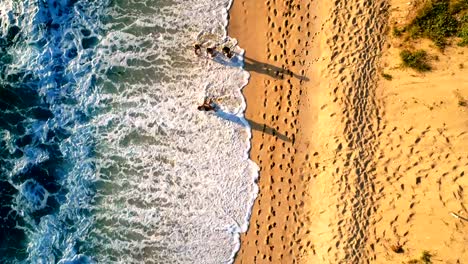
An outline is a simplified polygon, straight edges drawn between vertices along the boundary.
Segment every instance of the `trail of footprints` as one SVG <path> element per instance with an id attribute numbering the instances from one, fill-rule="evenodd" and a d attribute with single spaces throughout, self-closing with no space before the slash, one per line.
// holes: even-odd
<path id="1" fill-rule="evenodd" d="M 442 137 L 439 128 L 412 129 L 408 131 L 398 127 L 389 127 L 384 120 L 383 104 L 376 95 L 377 60 L 382 48 L 388 8 L 386 1 L 336 0 L 327 25 L 322 25 L 320 34 L 328 36 L 327 43 L 330 48 L 330 58 L 315 58 L 308 52 L 311 43 L 319 33 L 311 34 L 310 1 L 292 1 L 266 0 L 269 29 L 266 33 L 267 42 L 266 51 L 269 63 L 284 70 L 270 70 L 264 84 L 263 110 L 262 115 L 264 124 L 289 138 L 290 142 L 283 141 L 278 137 L 263 133 L 263 144 L 253 147 L 259 155 L 255 158 L 261 169 L 259 184 L 260 192 L 253 210 L 251 225 L 244 239 L 248 244 L 241 247 L 238 260 L 243 263 L 294 263 L 306 261 L 310 254 L 318 256 L 326 263 L 373 263 L 381 259 L 376 250 L 386 239 L 397 237 L 404 243 L 412 228 L 408 225 L 416 216 L 415 210 L 424 198 L 411 191 L 420 186 L 437 188 L 438 198 L 443 205 L 458 203 L 458 207 L 463 208 L 465 184 L 460 183 L 467 171 L 462 170 L 468 166 L 468 158 L 464 156 L 453 157 L 452 150 L 439 139 L 449 141 L 449 137 Z M 321 160 L 330 156 L 317 152 L 304 154 L 308 164 L 297 164 L 293 157 L 298 154 L 295 144 L 299 130 L 298 118 L 301 99 L 305 92 L 302 78 L 309 65 L 320 60 L 329 61 L 325 72 L 333 85 L 322 88 L 330 91 L 330 101 L 321 106 L 319 110 L 336 109 L 340 112 L 330 112 L 330 123 L 336 123 L 337 135 L 326 145 L 334 153 L 331 160 Z M 335 200 L 329 204 L 329 211 L 335 211 L 340 218 L 330 222 L 327 231 L 331 233 L 331 240 L 322 248 L 317 248 L 308 234 L 318 231 L 308 229 L 307 223 L 314 221 L 304 205 L 308 195 L 299 185 L 307 186 L 316 177 L 329 178 L 331 183 L 327 187 Z M 382 219 L 376 212 L 384 209 L 389 211 L 391 234 L 376 227 Z M 425 157 L 421 143 L 431 138 L 439 149 Z M 429 173 L 440 173 L 440 180 L 433 184 L 424 185 Z M 383 195 L 396 197 L 389 204 L 381 205 L 379 201 Z M 406 140 L 412 139 L 408 134 L 418 133 L 409 149 L 403 149 Z M 449 163 L 452 169 L 438 168 L 437 162 Z M 399 209 L 403 201 L 409 209 L 399 216 Z M 410 172 L 419 175 L 413 182 L 405 175 Z M 273 114 L 265 110 L 272 107 L 276 109 Z M 247 255 L 247 249 L 257 253 Z"/>
<path id="2" fill-rule="evenodd" d="M 340 86 L 331 87 L 333 103 L 339 104 L 343 111 L 341 121 L 343 138 L 338 137 L 334 147 L 337 151 L 333 163 L 338 167 L 326 168 L 319 168 L 320 153 L 306 154 L 306 159 L 311 161 L 306 166 L 323 174 L 330 174 L 336 181 L 334 192 L 339 199 L 333 205 L 342 216 L 341 220 L 329 225 L 334 241 L 329 246 L 327 256 L 322 256 L 323 259 L 332 263 L 339 263 L 344 260 L 356 263 L 376 259 L 365 248 L 370 216 L 376 209 L 373 202 L 374 187 L 373 182 L 375 166 L 373 158 L 376 152 L 379 127 L 379 102 L 374 101 L 375 83 L 376 54 L 381 50 L 383 32 L 385 23 L 384 19 L 379 19 L 381 10 L 386 8 L 383 2 L 373 3 L 356 1 L 335 1 L 335 7 L 327 28 L 335 30 L 329 34 L 328 44 L 332 49 L 331 58 L 321 58 L 330 60 L 328 67 L 329 78 L 340 79 Z M 247 241 L 254 241 L 252 245 L 246 245 L 256 249 L 256 255 L 239 258 L 248 263 L 295 263 L 302 258 L 306 260 L 308 254 L 317 254 L 308 234 L 315 230 L 309 230 L 305 224 L 313 221 L 303 209 L 306 192 L 297 193 L 295 184 L 307 185 L 314 176 L 307 176 L 302 173 L 304 164 L 295 164 L 293 155 L 297 152 L 294 145 L 298 131 L 297 122 L 303 81 L 296 75 L 303 76 L 307 66 L 320 60 L 309 55 L 310 42 L 314 40 L 318 33 L 310 34 L 310 2 L 302 4 L 306 1 L 283 1 L 269 0 L 265 2 L 270 13 L 267 19 L 270 29 L 266 34 L 268 41 L 266 51 L 270 62 L 281 67 L 283 71 L 272 72 L 272 78 L 265 80 L 264 107 L 274 106 L 279 114 L 273 115 L 266 112 L 262 114 L 265 123 L 291 139 L 292 143 L 282 142 L 278 150 L 266 140 L 259 148 L 260 152 L 265 152 L 270 160 L 262 160 L 262 155 L 256 157 L 261 168 L 260 191 L 256 204 L 271 204 L 269 211 L 264 212 L 255 207 L 253 214 L 254 225 L 249 229 Z M 279 121 L 287 125 L 285 131 L 280 131 Z M 280 14 L 278 5 L 286 5 L 285 11 Z M 346 8 L 349 12 L 337 12 L 337 8 Z M 299 55 L 310 60 L 298 60 Z M 363 24 L 367 26 L 359 28 L 356 24 Z M 284 217 L 283 221 L 274 221 L 280 217 Z M 308 21 L 303 29 L 304 19 Z M 268 224 L 267 230 L 261 227 Z M 274 247 L 282 244 L 282 248 Z M 238 253 L 243 254 L 245 248 Z M 273 50 L 281 51 L 274 54 Z M 278 141 L 277 137 L 272 141 Z"/>
<path id="3" fill-rule="evenodd" d="M 245 263 L 297 263 L 298 257 L 313 245 L 311 241 L 304 238 L 310 232 L 304 224 L 308 221 L 302 211 L 306 194 L 297 184 L 306 184 L 310 179 L 300 175 L 297 171 L 294 156 L 297 152 L 295 148 L 296 138 L 299 130 L 298 123 L 299 107 L 301 103 L 301 96 L 305 92 L 303 86 L 305 70 L 307 62 L 302 55 L 308 55 L 307 47 L 312 37 L 309 30 L 310 22 L 302 28 L 302 21 L 309 18 L 310 3 L 303 1 L 292 1 L 268 0 L 266 3 L 269 14 L 267 18 L 269 29 L 266 33 L 268 41 L 266 48 L 268 63 L 282 69 L 269 71 L 269 78 L 265 78 L 263 104 L 262 122 L 287 137 L 289 141 L 283 141 L 278 137 L 263 133 L 264 143 L 260 145 L 258 151 L 261 155 L 257 156 L 256 160 L 261 169 L 260 184 L 260 193 L 253 210 L 251 225 L 247 234 L 246 241 L 253 241 L 246 246 L 255 249 L 256 255 L 244 255 L 246 248 L 242 248 L 238 254 L 244 256 L 238 257 Z M 269 210 L 263 212 L 259 207 L 264 204 L 269 204 Z M 268 113 L 267 108 L 275 108 L 274 114 Z M 267 156 L 267 161 L 261 158 Z M 282 6 L 287 8 L 277 8 Z"/>
<path id="4" fill-rule="evenodd" d="M 329 210 L 335 210 L 339 216 L 339 221 L 329 223 L 329 230 L 333 235 L 325 254 L 320 252 L 322 260 L 331 263 L 379 263 L 386 260 L 389 250 L 388 245 L 398 243 L 420 252 L 425 249 L 421 243 L 424 238 L 410 237 L 414 229 L 418 229 L 415 219 L 433 219 L 433 227 L 443 229 L 448 237 L 440 237 L 440 244 L 457 245 L 461 248 L 468 242 L 459 221 L 437 223 L 441 217 L 433 213 L 443 211 L 448 215 L 452 210 L 463 215 L 468 215 L 466 190 L 468 183 L 465 177 L 468 160 L 466 150 L 456 150 L 450 141 L 459 140 L 465 135 L 450 135 L 444 127 L 402 127 L 386 122 L 383 103 L 376 95 L 377 60 L 382 49 L 386 20 L 387 1 L 338 1 L 334 2 L 335 12 L 325 28 L 331 30 L 324 35 L 330 36 L 327 43 L 331 50 L 327 71 L 331 80 L 339 80 L 337 85 L 329 86 L 331 101 L 320 108 L 340 109 L 338 113 L 330 113 L 330 119 L 340 118 L 336 130 L 342 132 L 327 146 L 335 151 L 333 166 L 323 167 L 320 176 L 335 178 L 330 187 L 335 201 L 329 205 Z M 454 263 L 458 263 L 468 256 L 466 252 L 464 256 L 457 256 Z M 380 202 L 381 197 L 386 197 L 384 204 Z M 388 204 L 387 197 L 393 197 Z M 425 210 L 430 204 L 430 212 Z M 386 243 L 387 249 L 381 248 Z M 437 198 L 432 197 L 437 192 Z"/>
<path id="5" fill-rule="evenodd" d="M 333 109 L 340 109 L 341 113 L 330 113 L 330 119 L 340 119 L 330 122 L 338 124 L 336 128 L 338 135 L 333 142 L 328 143 L 328 149 L 336 149 L 332 166 L 325 168 L 320 174 L 334 179 L 330 192 L 334 195 L 336 201 L 330 205 L 330 209 L 336 211 L 340 217 L 340 221 L 329 223 L 329 230 L 333 235 L 325 254 L 322 258 L 332 263 L 372 263 L 376 257 L 373 249 L 375 245 L 366 243 L 369 237 L 369 228 L 372 214 L 377 210 L 375 201 L 376 197 L 375 185 L 376 155 L 379 146 L 378 135 L 381 129 L 381 103 L 375 97 L 376 81 L 377 57 L 382 49 L 386 18 L 381 12 L 387 9 L 386 1 L 352 1 L 336 0 L 334 4 L 333 13 L 326 26 L 327 43 L 330 48 L 330 56 L 327 71 L 332 84 L 329 88 L 331 101 L 328 105 L 333 105 Z M 328 106 L 323 104 L 322 109 Z"/>
<path id="6" fill-rule="evenodd" d="M 402 247 L 420 251 L 422 246 L 426 247 L 430 245 L 421 245 L 421 241 L 427 236 L 435 236 L 430 233 L 436 230 L 442 234 L 437 236 L 438 243 L 431 246 L 438 247 L 444 245 L 462 250 L 468 242 L 462 222 L 443 220 L 449 218 L 452 211 L 462 215 L 468 215 L 468 208 L 466 208 L 468 197 L 465 192 L 468 187 L 468 181 L 465 176 L 468 165 L 468 157 L 467 152 L 456 148 L 464 134 L 449 134 L 444 127 L 438 127 L 431 125 L 424 127 L 406 127 L 390 126 L 385 124 L 382 129 L 381 142 L 391 147 L 389 151 L 379 153 L 378 171 L 381 177 L 376 183 L 379 195 L 393 198 L 381 206 L 380 210 L 386 212 L 375 220 L 389 223 L 391 232 L 378 226 L 372 230 L 377 241 L 389 244 L 399 243 Z M 432 225 L 423 238 L 413 234 L 413 230 L 419 228 L 415 221 L 416 218 Z M 451 263 L 462 263 L 468 256 L 466 251 L 464 255 L 459 252 L 450 256 L 439 256 Z M 434 248 L 424 248 L 424 250 L 434 250 Z"/>

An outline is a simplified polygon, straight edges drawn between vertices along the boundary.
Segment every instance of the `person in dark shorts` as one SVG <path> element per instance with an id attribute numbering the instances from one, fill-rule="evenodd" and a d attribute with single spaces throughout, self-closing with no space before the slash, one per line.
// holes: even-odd
<path id="1" fill-rule="evenodd" d="M 231 58 L 233 57 L 233 53 L 229 47 L 225 46 L 226 47 L 223 47 L 222 51 L 225 56 L 230 59 Z"/>
<path id="2" fill-rule="evenodd" d="M 200 56 L 201 54 L 201 45 L 199 44 L 195 44 L 194 47 L 194 51 L 197 56 Z"/>
<path id="3" fill-rule="evenodd" d="M 213 99 L 209 98 L 205 98 L 205 99 L 202 105 L 201 105 L 196 108 L 200 111 L 216 111 L 217 109 L 217 107 Z"/>
<path id="4" fill-rule="evenodd" d="M 216 55 L 216 48 L 214 47 L 208 47 L 206 50 L 207 54 L 212 58 L 214 58 Z"/>

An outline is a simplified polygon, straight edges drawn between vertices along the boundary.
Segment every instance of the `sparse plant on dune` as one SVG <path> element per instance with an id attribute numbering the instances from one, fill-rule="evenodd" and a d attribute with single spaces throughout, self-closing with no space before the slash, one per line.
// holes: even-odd
<path id="1" fill-rule="evenodd" d="M 382 77 L 387 80 L 392 80 L 393 78 L 393 76 L 389 74 L 385 73 L 382 73 Z"/>
<path id="2" fill-rule="evenodd" d="M 412 259 L 405 263 L 410 264 L 431 264 L 432 262 L 432 257 L 433 255 L 428 251 L 424 250 L 421 254 L 420 258 L 418 259 Z"/>
<path id="3" fill-rule="evenodd" d="M 414 19 L 407 25 L 401 28 L 393 27 L 393 36 L 398 37 L 403 36 L 405 41 L 412 39 L 423 38 L 427 38 L 433 41 L 437 47 L 443 50 L 447 44 L 447 38 L 454 37 L 458 37 L 462 40 L 456 44 L 460 46 L 468 46 L 468 0 L 460 0 L 456 1 L 444 0 L 427 0 L 423 6 L 417 13 Z"/>
<path id="4" fill-rule="evenodd" d="M 461 41 L 457 44 L 460 46 L 468 46 L 468 14 L 465 14 L 461 20 L 460 24 L 460 29 L 457 36 L 461 38 Z"/>
<path id="5" fill-rule="evenodd" d="M 431 39 L 439 48 L 443 49 L 446 44 L 446 38 L 456 35 L 459 23 L 452 15 L 449 11 L 449 0 L 434 0 L 428 2 L 418 13 L 415 19 L 408 26 L 408 31 L 411 37 L 414 38 L 423 37 Z"/>
<path id="6" fill-rule="evenodd" d="M 427 251 L 423 251 L 420 259 L 424 264 L 428 264 L 432 263 L 431 258 L 432 258 L 432 254 L 431 254 Z"/>
<path id="7" fill-rule="evenodd" d="M 400 56 L 402 60 L 402 64 L 404 67 L 408 67 L 416 70 L 420 72 L 426 72 L 431 70 L 431 67 L 428 62 L 428 58 L 427 53 L 423 50 L 418 50 L 413 52 L 409 50 L 405 50 L 401 51 Z"/>

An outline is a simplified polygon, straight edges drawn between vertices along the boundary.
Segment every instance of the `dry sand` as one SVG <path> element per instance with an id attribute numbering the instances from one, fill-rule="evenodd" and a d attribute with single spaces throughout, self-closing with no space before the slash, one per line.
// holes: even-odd
<path id="1" fill-rule="evenodd" d="M 468 102 L 468 49 L 448 48 L 443 54 L 432 48 L 428 41 L 417 43 L 439 57 L 439 61 L 433 63 L 434 71 L 423 75 L 400 67 L 398 56 L 400 42 L 386 34 L 393 23 L 403 23 L 415 8 L 406 1 L 368 1 L 352 0 L 320 1 L 277 0 L 257 1 L 235 0 L 230 15 L 229 34 L 237 39 L 246 52 L 246 68 L 251 74 L 251 81 L 244 91 L 247 102 L 246 117 L 250 120 L 253 130 L 251 157 L 261 168 L 259 181 L 260 193 L 254 206 L 249 231 L 241 237 L 242 244 L 236 263 L 401 263 L 417 257 L 425 250 L 433 254 L 434 263 L 468 263 L 468 222 L 462 219 L 468 217 L 468 107 L 462 105 Z M 380 78 L 382 72 L 391 74 L 394 80 L 388 81 Z M 402 245 L 403 253 L 393 253 L 391 246 Z"/>

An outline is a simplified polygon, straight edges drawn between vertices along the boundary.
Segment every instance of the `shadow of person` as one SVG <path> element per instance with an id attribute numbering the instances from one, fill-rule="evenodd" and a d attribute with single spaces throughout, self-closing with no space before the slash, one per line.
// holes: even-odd
<path id="1" fill-rule="evenodd" d="M 285 69 L 275 66 L 271 64 L 260 62 L 258 61 L 245 56 L 244 59 L 244 69 L 248 71 L 251 71 L 267 75 L 273 78 L 279 79 L 283 79 L 285 75 L 296 78 L 302 81 L 309 81 L 309 78 L 305 76 L 300 75 L 293 72 L 288 69 Z"/>
<path id="2" fill-rule="evenodd" d="M 287 74 L 291 77 L 296 78 L 302 81 L 309 81 L 309 78 L 305 76 L 299 75 L 287 69 L 284 69 L 270 64 L 257 61 L 248 57 L 244 56 L 244 60 L 242 60 L 242 55 L 234 52 L 234 56 L 230 59 L 223 55 L 218 52 L 216 54 L 212 59 L 214 61 L 220 64 L 231 67 L 242 67 L 243 65 L 244 70 L 249 71 L 256 72 L 260 74 L 264 74 L 276 79 L 283 79 Z"/>
<path id="3" fill-rule="evenodd" d="M 219 111 L 216 111 L 215 115 L 223 119 L 240 125 L 246 127 L 247 127 L 249 124 L 252 129 L 252 130 L 256 130 L 276 137 L 286 142 L 291 142 L 293 141 L 286 136 L 287 135 L 282 134 L 275 129 L 265 124 L 261 124 L 251 120 L 247 119 L 241 118 L 236 115 L 225 112 L 221 110 L 217 110 Z"/>

